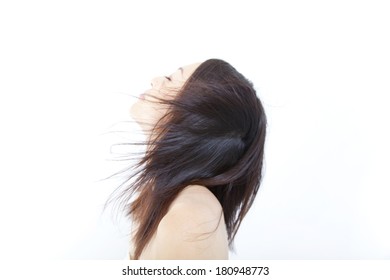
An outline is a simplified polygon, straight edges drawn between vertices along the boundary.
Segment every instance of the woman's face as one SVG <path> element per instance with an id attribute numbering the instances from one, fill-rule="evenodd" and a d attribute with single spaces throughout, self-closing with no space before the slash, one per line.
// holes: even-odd
<path id="1" fill-rule="evenodd" d="M 193 64 L 181 67 L 169 76 L 163 76 L 152 79 L 151 84 L 151 88 L 146 91 L 139 96 L 138 101 L 133 104 L 130 111 L 131 115 L 141 127 L 145 131 L 152 128 L 155 123 L 165 114 L 165 110 L 162 105 L 157 102 L 158 100 L 153 97 L 157 97 L 167 99 L 171 99 L 175 98 L 177 92 L 184 84 L 201 63 Z"/>

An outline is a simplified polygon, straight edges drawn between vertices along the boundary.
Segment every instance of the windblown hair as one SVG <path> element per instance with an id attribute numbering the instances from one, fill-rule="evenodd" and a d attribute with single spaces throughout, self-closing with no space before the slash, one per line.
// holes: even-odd
<path id="1" fill-rule="evenodd" d="M 243 219 L 252 205 L 261 183 L 262 176 L 264 147 L 266 132 L 266 116 L 262 105 L 251 82 L 225 61 L 217 59 L 211 59 L 202 63 L 187 80 L 173 100 L 158 99 L 158 102 L 167 106 L 167 112 L 153 128 L 154 136 L 149 141 L 147 151 L 137 165 L 139 171 L 129 179 L 134 178 L 133 182 L 128 184 L 119 197 L 126 212 L 138 225 L 134 238 L 135 247 L 133 259 L 138 259 L 158 227 L 161 220 L 166 214 L 171 203 L 186 186 L 195 184 L 205 186 L 215 195 L 222 206 L 230 248 Z"/>

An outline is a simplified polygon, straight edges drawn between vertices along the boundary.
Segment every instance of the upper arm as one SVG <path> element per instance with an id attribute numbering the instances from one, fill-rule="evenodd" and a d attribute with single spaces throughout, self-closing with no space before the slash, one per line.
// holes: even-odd
<path id="1" fill-rule="evenodd" d="M 227 236 L 222 212 L 211 211 L 205 207 L 192 207 L 189 205 L 182 205 L 171 210 L 161 221 L 157 230 L 154 242 L 153 254 L 156 259 L 228 259 L 228 251 Z"/>

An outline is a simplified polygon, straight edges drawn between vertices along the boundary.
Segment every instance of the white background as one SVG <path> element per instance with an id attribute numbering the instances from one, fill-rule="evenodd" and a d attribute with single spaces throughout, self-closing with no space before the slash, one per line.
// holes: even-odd
<path id="1" fill-rule="evenodd" d="M 169 75 L 180 66 L 213 58 L 225 59 L 253 81 L 266 110 L 269 122 L 266 149 L 264 181 L 254 206 L 244 221 L 236 239 L 236 253 L 231 253 L 231 259 L 390 259 L 389 149 L 390 39 L 390 10 L 386 1 L 78 1 L 2 1 L 0 5 L 0 150 L 1 172 L 0 180 L 1 257 L 9 259 L 29 258 L 40 259 L 121 259 L 126 255 L 128 226 L 124 219 L 118 219 L 108 210 L 102 213 L 102 207 L 109 194 L 118 186 L 119 180 L 98 181 L 122 168 L 124 164 L 110 161 L 110 145 L 126 140 L 139 128 L 123 123 L 131 120 L 128 111 L 135 97 L 149 87 L 150 79 L 158 75 Z M 106 133 L 124 128 L 128 133 Z"/>

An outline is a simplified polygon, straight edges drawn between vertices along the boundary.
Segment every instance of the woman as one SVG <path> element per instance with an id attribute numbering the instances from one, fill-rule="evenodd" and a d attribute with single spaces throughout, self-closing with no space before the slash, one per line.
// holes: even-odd
<path id="1" fill-rule="evenodd" d="M 228 259 L 228 251 L 243 219 L 251 206 L 259 188 L 262 176 L 263 155 L 266 130 L 266 118 L 263 107 L 251 83 L 224 60 L 211 59 L 202 63 L 194 64 L 180 68 L 170 76 L 159 77 L 152 80 L 152 88 L 140 96 L 138 101 L 132 106 L 131 113 L 148 137 L 146 153 L 137 166 L 139 171 L 130 179 L 135 178 L 120 195 L 125 209 L 134 222 L 130 255 L 130 259 Z"/>

